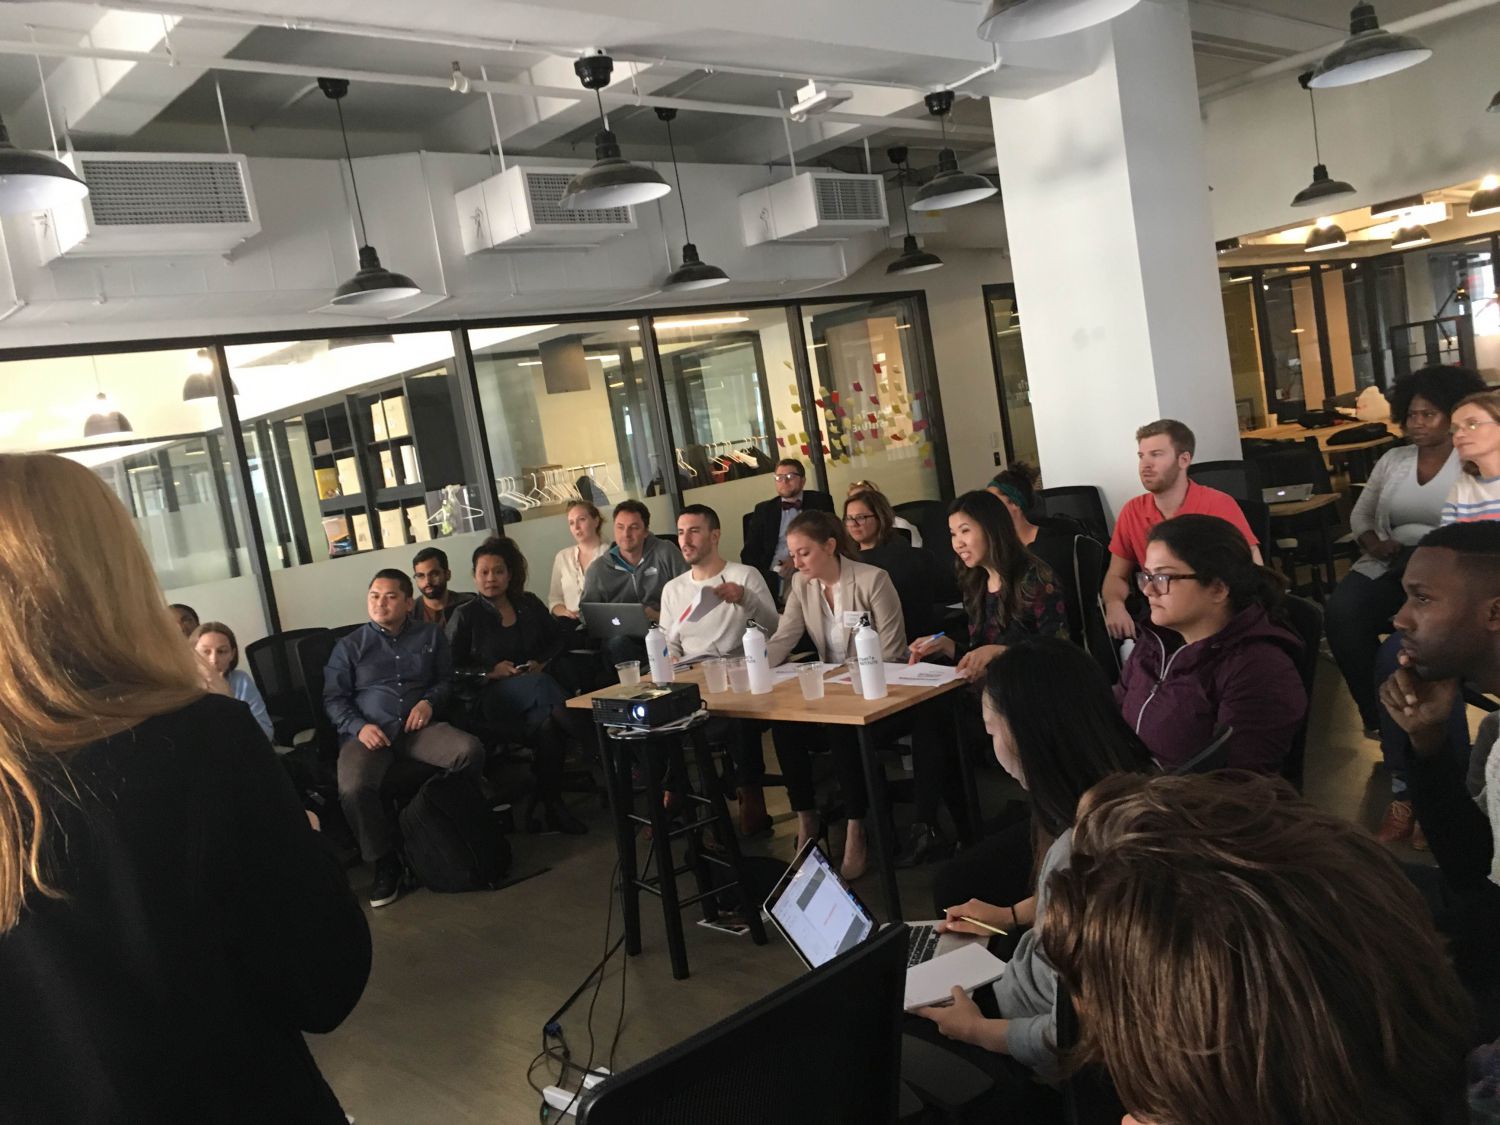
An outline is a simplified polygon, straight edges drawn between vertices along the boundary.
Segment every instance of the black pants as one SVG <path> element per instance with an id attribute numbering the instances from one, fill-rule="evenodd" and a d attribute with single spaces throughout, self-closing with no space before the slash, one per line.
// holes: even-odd
<path id="1" fill-rule="evenodd" d="M 1390 620 L 1405 601 L 1400 572 L 1393 568 L 1377 579 L 1352 571 L 1335 587 L 1325 607 L 1325 630 L 1332 653 L 1358 709 L 1364 728 L 1373 730 L 1378 724 L 1376 660 L 1381 644 L 1381 635 L 1390 631 Z"/>
<path id="2" fill-rule="evenodd" d="M 728 753 L 734 769 L 734 781 L 738 787 L 757 787 L 762 784 L 765 774 L 765 766 L 762 739 L 770 724 L 759 721 L 714 719 L 705 730 L 709 740 L 723 746 Z"/>
<path id="3" fill-rule="evenodd" d="M 1026 818 L 983 840 L 940 867 L 933 877 L 932 890 L 935 915 L 940 917 L 948 907 L 961 904 L 972 898 L 998 906 L 1009 906 L 1030 897 L 1033 892 L 1032 882 L 1033 854 L 1030 819 Z"/>
<path id="4" fill-rule="evenodd" d="M 841 789 L 848 819 L 861 820 L 867 815 L 869 802 L 857 736 L 851 728 L 816 724 L 775 722 L 771 725 L 773 743 L 792 809 L 798 812 L 811 811 L 817 808 L 811 756 L 816 750 L 827 749 L 832 755 L 834 769 Z"/>
<path id="5" fill-rule="evenodd" d="M 939 824 L 940 807 L 944 802 L 948 805 L 959 839 L 966 843 L 974 839 L 961 779 L 959 756 L 967 751 L 960 731 L 968 719 L 967 710 L 973 710 L 973 725 L 978 725 L 978 711 L 967 691 L 944 695 L 913 708 L 892 722 L 903 723 L 912 740 L 912 762 L 917 821 L 936 828 Z"/>

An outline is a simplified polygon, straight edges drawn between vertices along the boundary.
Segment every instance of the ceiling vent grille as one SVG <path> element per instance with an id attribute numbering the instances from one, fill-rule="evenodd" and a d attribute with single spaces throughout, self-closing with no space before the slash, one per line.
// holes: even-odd
<path id="1" fill-rule="evenodd" d="M 875 175 L 850 175 L 826 172 L 805 172 L 739 196 L 742 230 L 746 247 L 772 241 L 839 242 L 861 233 L 885 228 L 888 223 L 885 192 L 882 177 Z"/>
<path id="2" fill-rule="evenodd" d="M 561 197 L 578 169 L 515 166 L 455 194 L 455 205 L 466 255 L 492 249 L 579 248 L 597 246 L 634 230 L 638 227 L 631 208 L 571 210 L 561 206 Z"/>
<path id="3" fill-rule="evenodd" d="M 228 253 L 261 230 L 245 157 L 231 154 L 74 153 L 68 158 L 90 190 L 88 197 L 37 216 L 38 247 L 44 262 L 63 256 L 166 256 Z"/>

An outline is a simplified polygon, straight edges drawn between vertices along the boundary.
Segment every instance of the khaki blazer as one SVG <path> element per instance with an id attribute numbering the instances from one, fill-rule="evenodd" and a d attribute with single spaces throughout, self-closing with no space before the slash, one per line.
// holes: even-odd
<path id="1" fill-rule="evenodd" d="M 901 604 L 888 574 L 881 568 L 841 557 L 840 586 L 844 611 L 869 615 L 872 626 L 880 635 L 884 661 L 905 662 L 909 653 Z M 773 667 L 784 662 L 805 631 L 811 636 L 821 659 L 827 660 L 827 640 L 823 610 L 823 594 L 820 586 L 798 572 L 793 577 L 777 631 L 768 643 L 769 662 Z M 847 651 L 851 657 L 854 652 L 853 636 L 856 629 L 846 629 L 848 638 Z"/>

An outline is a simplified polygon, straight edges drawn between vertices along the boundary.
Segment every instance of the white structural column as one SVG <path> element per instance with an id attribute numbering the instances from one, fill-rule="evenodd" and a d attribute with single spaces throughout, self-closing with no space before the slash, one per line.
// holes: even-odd
<path id="1" fill-rule="evenodd" d="M 1199 460 L 1240 457 L 1230 367 L 1214 250 L 1201 124 L 1185 0 L 1146 0 L 1109 24 L 1079 35 L 1096 52 L 1097 64 L 1090 76 L 1025 100 L 991 99 L 998 160 L 1040 458 L 1046 485 L 1098 484 L 1114 512 L 1140 489 L 1135 473 L 1134 428 L 1159 417 L 1176 417 L 1196 431 Z"/>

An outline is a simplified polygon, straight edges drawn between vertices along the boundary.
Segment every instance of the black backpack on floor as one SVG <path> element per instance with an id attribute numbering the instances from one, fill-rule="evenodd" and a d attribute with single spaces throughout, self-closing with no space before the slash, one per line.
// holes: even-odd
<path id="1" fill-rule="evenodd" d="M 451 893 L 493 889 L 501 883 L 510 869 L 512 856 L 509 844 L 501 832 L 498 821 L 474 782 L 460 775 L 442 774 L 427 780 L 399 817 L 407 861 L 422 884 L 434 892 Z"/>

